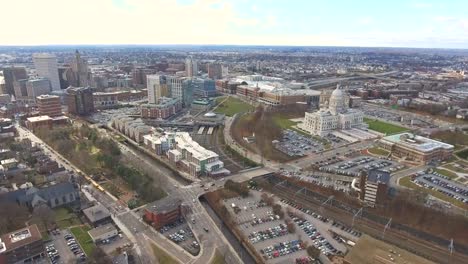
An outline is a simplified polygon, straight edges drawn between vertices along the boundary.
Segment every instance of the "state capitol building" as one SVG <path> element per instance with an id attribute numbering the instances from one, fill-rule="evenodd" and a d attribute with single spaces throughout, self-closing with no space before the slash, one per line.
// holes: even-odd
<path id="1" fill-rule="evenodd" d="M 332 93 L 328 105 L 313 113 L 306 112 L 304 121 L 301 128 L 307 131 L 312 135 L 325 136 L 331 132 L 337 130 L 345 130 L 355 128 L 361 128 L 365 127 L 363 120 L 363 112 L 355 109 L 350 109 L 346 102 L 347 96 L 343 89 L 339 84 L 337 87 Z"/>

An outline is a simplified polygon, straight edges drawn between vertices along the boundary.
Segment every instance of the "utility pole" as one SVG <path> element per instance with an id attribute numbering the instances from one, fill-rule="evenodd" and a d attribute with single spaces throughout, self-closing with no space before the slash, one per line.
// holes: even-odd
<path id="1" fill-rule="evenodd" d="M 333 194 L 332 196 L 329 196 L 326 201 L 322 203 L 319 209 L 319 210 L 321 213 L 322 215 L 323 213 L 323 209 L 324 205 L 326 205 L 330 200 L 330 206 L 332 202 L 332 201 L 334 198 Z"/>
<path id="2" fill-rule="evenodd" d="M 390 228 L 391 223 L 392 219 L 391 217 L 385 226 L 382 234 L 382 239 L 384 238 L 386 230 L 389 228 Z"/>
<path id="3" fill-rule="evenodd" d="M 304 187 L 300 189 L 296 192 L 295 193 L 294 197 L 296 197 L 297 194 L 306 189 L 304 188 L 306 187 Z"/>
<path id="4" fill-rule="evenodd" d="M 361 216 L 362 218 L 362 213 L 363 207 L 359 209 L 353 217 L 352 222 L 351 228 L 353 228 L 355 222 L 355 218 L 358 216 Z"/>
<path id="5" fill-rule="evenodd" d="M 453 239 L 453 237 L 450 242 L 449 247 L 448 246 L 450 254 L 449 263 L 452 263 L 452 256 L 454 248 Z"/>

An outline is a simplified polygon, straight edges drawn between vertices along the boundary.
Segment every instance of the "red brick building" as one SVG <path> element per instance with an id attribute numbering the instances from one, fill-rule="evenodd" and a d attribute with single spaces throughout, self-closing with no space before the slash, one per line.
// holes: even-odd
<path id="1" fill-rule="evenodd" d="M 166 119 L 174 115 L 182 109 L 182 104 L 180 100 L 176 98 L 171 98 L 161 97 L 158 104 L 145 104 L 141 105 L 141 114 L 142 118 Z"/>
<path id="2" fill-rule="evenodd" d="M 57 116 L 61 116 L 62 114 L 61 105 L 59 96 L 51 95 L 41 95 L 36 97 L 36 101 L 38 109 L 41 115 L 46 115 L 52 117 Z"/>
<path id="3" fill-rule="evenodd" d="M 173 222 L 182 217 L 182 209 L 181 200 L 172 198 L 168 197 L 148 205 L 144 210 L 144 220 L 149 223 L 153 226 L 158 229 L 165 225 Z"/>

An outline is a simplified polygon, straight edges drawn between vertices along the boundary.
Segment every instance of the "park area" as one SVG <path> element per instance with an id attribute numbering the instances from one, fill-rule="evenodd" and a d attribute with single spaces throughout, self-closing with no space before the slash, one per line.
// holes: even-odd
<path id="1" fill-rule="evenodd" d="M 409 129 L 399 126 L 389 123 L 377 120 L 377 119 L 364 118 L 364 122 L 368 124 L 369 128 L 369 129 L 388 135 L 400 133 L 408 130 Z"/>
<path id="2" fill-rule="evenodd" d="M 251 105 L 242 101 L 242 100 L 232 97 L 219 97 L 221 98 L 217 98 L 216 103 L 217 105 L 214 111 L 214 112 L 222 114 L 224 114 L 227 116 L 232 116 L 238 113 L 243 113 L 247 112 L 252 111 L 254 110 L 254 106 Z"/>
<path id="3" fill-rule="evenodd" d="M 79 125 L 57 127 L 51 130 L 40 130 L 36 134 L 46 142 L 50 146 L 76 166 L 80 168 L 87 174 L 92 176 L 95 180 L 99 181 L 106 180 L 115 183 L 106 186 L 110 192 L 117 196 L 122 196 L 122 198 L 128 198 L 127 195 L 122 195 L 129 189 L 135 191 L 144 202 L 149 202 L 163 198 L 166 194 L 148 175 L 133 167 L 129 163 L 125 162 L 118 146 L 115 142 L 99 133 L 96 129 L 83 124 Z M 124 199 L 126 203 L 128 199 Z"/>
<path id="4" fill-rule="evenodd" d="M 386 243 L 380 240 L 377 240 L 369 236 L 363 235 L 356 244 L 346 256 L 345 259 L 351 263 L 367 264 L 380 263 L 390 263 L 401 264 L 405 263 L 422 264 L 434 264 L 430 261 L 413 254 L 407 251 Z"/>

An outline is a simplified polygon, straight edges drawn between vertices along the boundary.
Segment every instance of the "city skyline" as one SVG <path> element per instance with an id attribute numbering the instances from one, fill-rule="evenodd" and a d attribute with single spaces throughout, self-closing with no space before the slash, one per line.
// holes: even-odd
<path id="1" fill-rule="evenodd" d="M 104 0 L 96 1 L 86 0 L 78 2 L 53 0 L 37 1 L 25 1 L 1 2 L 2 10 L 10 10 L 4 13 L 4 21 L 15 21 L 15 27 L 4 27 L 1 45 L 48 45 L 117 44 L 165 45 L 169 44 L 218 45 L 266 45 L 305 46 L 351 46 L 376 47 L 447 48 L 468 49 L 468 17 L 463 13 L 468 7 L 467 1 L 451 1 L 447 3 L 435 0 L 409 1 L 394 1 L 386 3 L 376 3 L 367 0 L 353 1 L 267 1 L 189 0 L 168 0 L 160 1 L 138 0 Z M 19 13 L 26 19 L 18 20 Z M 67 12 L 72 6 L 73 12 Z"/>

